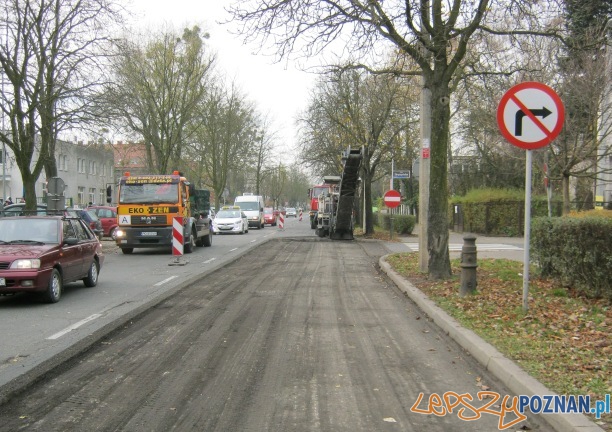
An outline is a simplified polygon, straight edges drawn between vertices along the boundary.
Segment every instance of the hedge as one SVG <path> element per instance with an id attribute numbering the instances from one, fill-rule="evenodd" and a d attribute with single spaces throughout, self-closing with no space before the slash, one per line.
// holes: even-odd
<path id="1" fill-rule="evenodd" d="M 532 220 L 530 250 L 532 260 L 538 264 L 540 273 L 546 277 L 550 276 L 560 279 L 563 283 L 573 287 L 590 297 L 612 299 L 612 219 L 599 216 L 591 216 L 580 218 L 567 217 L 539 218 Z"/>
<path id="2" fill-rule="evenodd" d="M 414 228 L 416 223 L 416 217 L 412 215 L 400 215 L 396 214 L 378 213 L 378 222 L 383 229 L 390 229 L 390 218 L 393 218 L 393 224 L 394 232 L 400 234 L 408 235 L 412 234 Z"/>

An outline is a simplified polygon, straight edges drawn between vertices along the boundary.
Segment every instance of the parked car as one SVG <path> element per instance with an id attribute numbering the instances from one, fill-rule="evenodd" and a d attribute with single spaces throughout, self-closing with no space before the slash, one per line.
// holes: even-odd
<path id="1" fill-rule="evenodd" d="M 239 233 L 241 234 L 248 233 L 248 219 L 245 213 L 241 210 L 239 206 L 228 206 L 222 208 L 216 215 L 212 223 L 214 234 L 229 233 Z"/>
<path id="2" fill-rule="evenodd" d="M 286 208 L 286 209 L 285 213 L 286 217 L 297 217 L 297 212 L 295 208 Z"/>
<path id="3" fill-rule="evenodd" d="M 101 240 L 104 234 L 102 223 L 93 210 L 88 209 L 68 208 L 66 210 L 68 214 L 82 218 L 90 227 L 97 237 Z"/>
<path id="4" fill-rule="evenodd" d="M 25 203 L 15 203 L 17 204 L 12 204 L 4 207 L 0 213 L 0 217 L 5 216 L 23 216 L 24 214 Z M 33 214 L 42 215 L 47 215 L 47 204 L 37 204 L 37 210 L 34 212 L 33 210 L 30 215 L 35 215 Z"/>
<path id="5" fill-rule="evenodd" d="M 114 240 L 116 239 L 116 231 L 118 226 L 117 221 L 117 208 L 112 206 L 102 206 L 95 205 L 89 206 L 86 209 L 94 211 L 101 222 L 103 230 L 103 236 L 110 237 Z"/>
<path id="6" fill-rule="evenodd" d="M 24 292 L 29 293 L 39 293 L 46 302 L 53 303 L 59 301 L 66 283 L 82 280 L 87 287 L 97 286 L 99 273 L 104 261 L 102 247 L 96 236 L 81 217 L 65 216 L 15 216 L 0 218 L 0 294 L 4 294 Z"/>
<path id="7" fill-rule="evenodd" d="M 277 224 L 277 216 L 273 208 L 271 207 L 264 207 L 264 223 L 269 225 L 276 226 Z"/>

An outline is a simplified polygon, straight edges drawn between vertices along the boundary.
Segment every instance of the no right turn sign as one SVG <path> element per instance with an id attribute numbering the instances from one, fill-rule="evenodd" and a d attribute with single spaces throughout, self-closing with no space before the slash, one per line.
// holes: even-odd
<path id="1" fill-rule="evenodd" d="M 563 126 L 564 118 L 564 106 L 559 96 L 549 87 L 539 82 L 524 82 L 513 87 L 505 93 L 499 104 L 497 112 L 497 122 L 503 136 L 513 145 L 529 150 L 536 149 L 550 144 L 559 134 Z"/>

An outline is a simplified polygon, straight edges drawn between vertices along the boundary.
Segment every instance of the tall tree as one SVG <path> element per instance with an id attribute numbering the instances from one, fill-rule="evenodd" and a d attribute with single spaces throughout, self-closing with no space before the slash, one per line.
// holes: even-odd
<path id="1" fill-rule="evenodd" d="M 193 138 L 188 134 L 195 129 L 189 126 L 198 113 L 198 109 L 205 96 L 209 78 L 215 61 L 215 56 L 207 52 L 204 40 L 205 36 L 198 27 L 184 29 L 182 37 L 169 30 L 156 35 L 142 43 L 126 40 L 118 41 L 115 67 L 116 81 L 108 90 L 106 100 L 109 111 L 132 131 L 144 139 L 149 168 L 156 173 L 165 173 L 182 165 L 183 144 Z"/>
<path id="2" fill-rule="evenodd" d="M 371 183 L 376 179 L 378 166 L 390 163 L 392 158 L 400 158 L 405 153 L 402 149 L 405 142 L 402 138 L 408 127 L 410 104 L 405 103 L 407 94 L 404 90 L 407 85 L 403 80 L 388 75 L 374 76 L 362 71 L 346 71 L 333 74 L 329 80 L 319 80 L 318 92 L 309 105 L 304 123 L 301 159 L 308 164 L 317 164 L 328 170 L 326 174 L 336 174 L 342 171 L 341 158 L 342 152 L 349 146 L 356 148 L 363 147 L 364 153 L 361 165 L 361 175 L 366 212 L 366 224 L 365 231 L 368 235 L 373 232 L 372 202 Z"/>
<path id="3" fill-rule="evenodd" d="M 605 119 L 610 118 L 611 82 L 606 46 L 609 42 L 609 22 L 612 16 L 612 3 L 608 0 L 565 0 L 568 32 L 568 44 L 565 50 L 565 55 L 561 57 L 560 66 L 563 83 L 561 88 L 566 112 L 566 125 L 559 138 L 551 148 L 552 175 L 562 181 L 563 201 L 563 213 L 568 214 L 571 208 L 570 187 L 570 177 L 596 179 L 598 174 L 597 169 L 600 161 L 608 159 L 612 154 L 612 148 L 601 146 L 600 142 L 610 136 L 612 126 Z"/>
<path id="4" fill-rule="evenodd" d="M 193 142 L 190 146 L 189 153 L 199 180 L 214 191 L 215 199 L 215 207 L 220 208 L 220 199 L 228 185 L 230 176 L 247 171 L 249 161 L 248 154 L 252 143 L 253 133 L 257 128 L 254 111 L 252 104 L 233 82 L 227 90 L 221 81 L 217 81 L 215 85 L 211 86 L 204 99 L 199 105 L 198 114 L 195 116 Z"/>
<path id="5" fill-rule="evenodd" d="M 57 176 L 55 145 L 59 133 L 70 128 L 83 127 L 85 123 L 92 121 L 92 105 L 103 81 L 99 72 L 110 44 L 110 35 L 119 20 L 119 8 L 110 0 L 67 0 L 63 1 L 25 0 L 4 0 L 0 2 L 4 13 L 0 20 L 0 64 L 2 68 L 2 85 L 0 109 L 9 123 L 0 133 L 0 140 L 12 150 L 23 181 L 27 209 L 35 209 L 36 201 L 35 184 L 44 168 L 47 178 Z"/>
<path id="6" fill-rule="evenodd" d="M 261 189 L 263 177 L 270 162 L 273 155 L 274 148 L 275 134 L 271 129 L 271 124 L 270 119 L 266 116 L 256 116 L 255 119 L 257 126 L 252 135 L 249 154 L 251 155 L 253 171 L 255 182 L 255 195 L 261 195 Z"/>
<path id="7" fill-rule="evenodd" d="M 406 73 L 402 56 L 398 56 L 398 66 L 381 70 L 376 67 L 377 53 L 384 52 L 384 48 L 390 46 L 414 61 L 420 69 L 411 72 L 422 77 L 423 85 L 431 93 L 431 169 L 428 231 L 429 275 L 434 278 L 450 277 L 450 263 L 448 247 L 448 207 L 447 164 L 450 145 L 449 130 L 450 115 L 449 100 L 451 96 L 453 79 L 462 72 L 460 67 L 469 47 L 472 36 L 479 31 L 509 35 L 516 40 L 526 33 L 552 34 L 551 15 L 559 16 L 554 0 L 539 2 L 527 2 L 516 0 L 457 0 L 450 2 L 442 0 L 400 1 L 371 0 L 366 2 L 346 0 L 305 1 L 301 0 L 273 0 L 262 3 L 256 0 L 241 0 L 229 7 L 232 17 L 243 24 L 240 32 L 248 38 L 260 38 L 263 44 L 270 42 L 279 56 L 285 57 L 301 49 L 306 57 L 338 46 L 345 53 L 352 53 L 355 66 L 361 66 L 377 72 Z M 373 59 L 368 65 L 363 59 Z"/>

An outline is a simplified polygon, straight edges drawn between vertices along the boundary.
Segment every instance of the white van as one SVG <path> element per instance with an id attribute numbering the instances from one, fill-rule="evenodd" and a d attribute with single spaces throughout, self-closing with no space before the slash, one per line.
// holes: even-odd
<path id="1" fill-rule="evenodd" d="M 263 211 L 264 207 L 264 201 L 262 196 L 254 195 L 251 193 L 245 193 L 241 196 L 236 196 L 234 205 L 239 206 L 246 215 L 248 219 L 248 223 L 249 227 L 258 228 L 264 228 L 264 215 Z"/>

